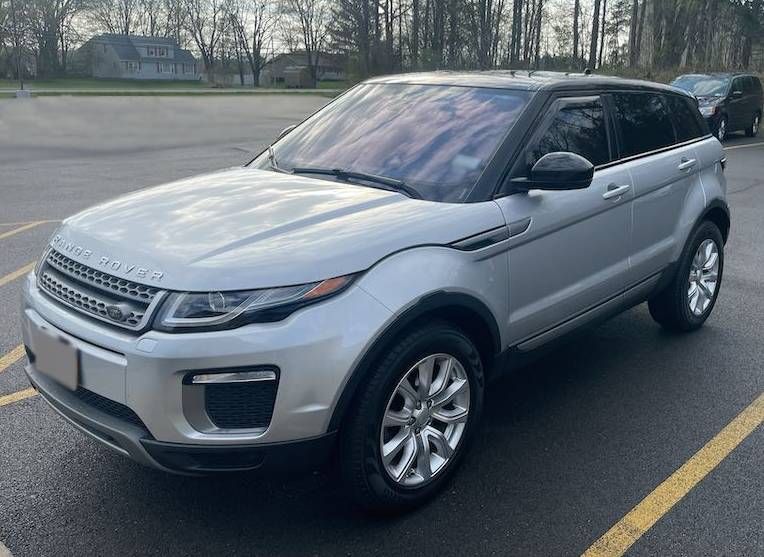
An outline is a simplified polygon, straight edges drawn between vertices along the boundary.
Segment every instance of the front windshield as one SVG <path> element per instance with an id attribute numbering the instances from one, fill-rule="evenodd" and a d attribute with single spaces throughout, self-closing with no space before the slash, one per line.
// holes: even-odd
<path id="1" fill-rule="evenodd" d="M 729 84 L 729 78 L 718 76 L 709 76 L 689 75 L 687 76 L 682 76 L 673 81 L 672 85 L 687 91 L 699 97 L 706 96 L 721 96 L 725 95 Z"/>
<path id="2" fill-rule="evenodd" d="M 309 168 L 337 169 L 386 177 L 404 182 L 427 200 L 454 202 L 463 201 L 472 189 L 500 142 L 517 119 L 530 96 L 524 91 L 467 87 L 397 84 L 363 84 L 356 87 L 310 118 L 274 145 L 272 154 L 280 169 Z M 267 152 L 253 161 L 253 166 L 266 169 L 272 167 Z"/>

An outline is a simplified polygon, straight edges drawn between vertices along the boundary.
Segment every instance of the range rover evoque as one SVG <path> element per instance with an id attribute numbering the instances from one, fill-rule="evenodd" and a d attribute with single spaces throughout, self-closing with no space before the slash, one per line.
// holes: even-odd
<path id="1" fill-rule="evenodd" d="M 689 94 L 665 85 L 594 76 L 518 72 L 426 73 L 376 78 L 356 86 L 283 135 L 249 164 L 132 193 L 65 219 L 24 285 L 23 335 L 28 354 L 27 376 L 46 401 L 73 425 L 115 451 L 158 469 L 194 474 L 248 469 L 279 470 L 334 459 L 353 496 L 366 507 L 391 510 L 414 506 L 440 490 L 458 466 L 478 425 L 488 380 L 501 374 L 528 353 L 579 327 L 647 301 L 652 317 L 665 328 L 688 332 L 701 326 L 714 308 L 721 284 L 730 217 L 725 198 L 724 155 Z"/>

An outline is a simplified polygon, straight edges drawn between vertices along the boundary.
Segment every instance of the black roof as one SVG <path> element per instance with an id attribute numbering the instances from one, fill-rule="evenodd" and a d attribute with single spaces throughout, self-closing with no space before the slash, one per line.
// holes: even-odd
<path id="1" fill-rule="evenodd" d="M 530 91 L 599 90 L 653 90 L 676 93 L 688 96 L 687 92 L 671 86 L 653 82 L 592 74 L 523 70 L 492 70 L 490 71 L 445 71 L 423 72 L 385 76 L 369 79 L 365 83 L 441 85 L 524 90 Z"/>

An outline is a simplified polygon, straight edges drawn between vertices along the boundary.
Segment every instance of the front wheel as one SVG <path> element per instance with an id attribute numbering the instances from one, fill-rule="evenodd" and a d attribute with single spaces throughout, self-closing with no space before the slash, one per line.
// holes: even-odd
<path id="1" fill-rule="evenodd" d="M 727 135 L 727 117 L 722 117 L 719 123 L 717 130 L 716 136 L 719 141 L 722 142 L 726 139 Z"/>
<path id="2" fill-rule="evenodd" d="M 350 414 L 350 421 L 343 428 L 341 440 L 341 459 L 344 479 L 354 498 L 362 507 L 379 512 L 396 512 L 417 506 L 441 490 L 460 463 L 480 416 L 483 398 L 483 372 L 479 353 L 470 339 L 458 329 L 447 323 L 436 322 L 402 336 L 375 367 L 356 399 Z"/>
<path id="3" fill-rule="evenodd" d="M 724 241 L 718 227 L 710 221 L 704 221 L 692 234 L 680 258 L 676 274 L 671 283 L 648 302 L 650 313 L 657 322 L 667 329 L 679 331 L 689 331 L 701 327 L 712 311 L 716 302 L 721 284 L 724 260 Z"/>

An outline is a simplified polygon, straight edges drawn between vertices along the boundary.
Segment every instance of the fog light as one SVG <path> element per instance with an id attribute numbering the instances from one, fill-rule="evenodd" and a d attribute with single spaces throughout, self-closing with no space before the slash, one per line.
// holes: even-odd
<path id="1" fill-rule="evenodd" d="M 190 384 L 214 384 L 237 383 L 247 383 L 267 381 L 275 381 L 277 377 L 275 370 L 248 370 L 250 371 L 227 372 L 209 372 L 201 374 L 192 375 L 190 379 Z"/>

